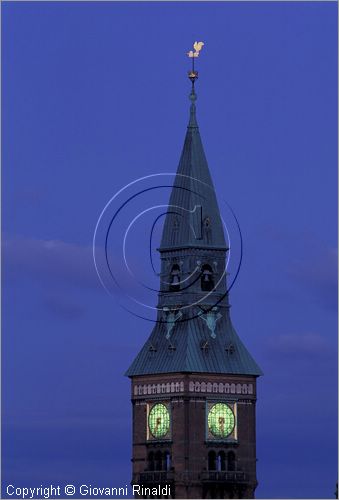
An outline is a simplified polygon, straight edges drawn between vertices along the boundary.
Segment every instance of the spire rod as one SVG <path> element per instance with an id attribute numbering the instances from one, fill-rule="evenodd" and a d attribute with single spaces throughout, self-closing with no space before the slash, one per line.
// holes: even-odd
<path id="1" fill-rule="evenodd" d="M 195 58 L 199 57 L 199 54 L 202 49 L 203 45 L 204 47 L 204 42 L 198 42 L 196 41 L 193 45 L 193 50 L 189 50 L 191 51 L 187 52 L 188 57 L 192 59 L 192 68 L 193 69 L 188 72 L 188 76 L 192 83 L 192 91 L 194 94 L 194 85 L 195 81 L 198 77 L 198 72 L 195 70 L 194 65 Z"/>
<path id="2" fill-rule="evenodd" d="M 189 127 L 197 127 L 197 124 L 195 112 L 195 102 L 197 98 L 195 91 L 195 82 L 198 78 L 198 71 L 195 70 L 194 64 L 195 58 L 199 57 L 199 53 L 204 45 L 204 42 L 196 42 L 192 45 L 194 50 L 187 52 L 188 57 L 192 59 L 192 69 L 188 72 L 188 76 L 192 84 L 191 92 L 189 96 L 191 101 L 190 112 L 190 116 Z"/>

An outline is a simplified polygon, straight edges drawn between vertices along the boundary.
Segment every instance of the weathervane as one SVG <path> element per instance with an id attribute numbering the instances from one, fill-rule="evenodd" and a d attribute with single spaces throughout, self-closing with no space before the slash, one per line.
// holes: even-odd
<path id="1" fill-rule="evenodd" d="M 201 50 L 204 45 L 204 42 L 198 42 L 196 41 L 193 45 L 193 50 L 189 50 L 191 51 L 187 52 L 188 57 L 192 59 L 192 68 L 193 69 L 188 72 L 189 79 L 191 80 L 193 88 L 194 88 L 194 85 L 195 81 L 198 77 L 198 73 L 194 68 L 194 62 L 195 58 L 199 57 L 199 54 Z"/>

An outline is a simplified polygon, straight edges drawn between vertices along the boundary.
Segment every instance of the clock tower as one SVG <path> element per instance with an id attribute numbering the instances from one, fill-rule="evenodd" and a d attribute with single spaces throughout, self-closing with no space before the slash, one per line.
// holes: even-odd
<path id="1" fill-rule="evenodd" d="M 131 394 L 133 410 L 133 471 L 132 484 L 141 488 L 135 488 L 136 496 L 147 498 L 253 498 L 257 484 L 256 469 L 256 434 L 255 413 L 257 392 L 256 381 L 262 372 L 238 336 L 231 321 L 226 275 L 226 259 L 228 251 L 216 196 L 202 144 L 196 117 L 196 96 L 194 84 L 198 76 L 193 64 L 189 77 L 192 84 L 189 122 L 164 224 L 160 248 L 161 270 L 156 323 L 148 339 L 126 373 L 131 379 Z M 193 63 L 201 48 L 195 47 L 189 54 Z"/>

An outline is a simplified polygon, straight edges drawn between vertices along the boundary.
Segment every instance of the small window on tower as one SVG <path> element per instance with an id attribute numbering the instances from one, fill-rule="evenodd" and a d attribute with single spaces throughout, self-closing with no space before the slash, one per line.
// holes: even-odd
<path id="1" fill-rule="evenodd" d="M 203 221 L 203 233 L 206 243 L 211 243 L 212 234 L 211 233 L 211 221 L 209 217 L 206 217 Z"/>
<path id="2" fill-rule="evenodd" d="M 172 267 L 172 269 L 170 275 L 170 291 L 179 291 L 180 289 L 180 268 L 178 264 L 174 264 Z"/>
<path id="3" fill-rule="evenodd" d="M 236 460 L 235 453 L 232 451 L 230 451 L 227 456 L 227 459 L 228 471 L 235 471 L 236 469 Z"/>
<path id="4" fill-rule="evenodd" d="M 164 456 L 164 469 L 165 471 L 169 471 L 171 467 L 171 459 L 169 451 L 165 451 Z"/>
<path id="5" fill-rule="evenodd" d="M 220 451 L 217 456 L 217 470 L 220 471 L 225 471 L 226 469 L 226 458 L 225 453 L 224 451 Z"/>
<path id="6" fill-rule="evenodd" d="M 204 291 L 211 291 L 214 289 L 214 285 L 213 272 L 211 266 L 207 265 L 202 266 L 201 283 L 201 290 Z"/>
<path id="7" fill-rule="evenodd" d="M 211 224 L 211 221 L 209 217 L 206 217 L 204 220 L 204 224 L 205 228 L 209 228 Z"/>
<path id="8" fill-rule="evenodd" d="M 148 470 L 150 471 L 154 471 L 155 466 L 154 461 L 154 453 L 152 452 L 150 452 L 148 456 Z"/>
<path id="9" fill-rule="evenodd" d="M 210 451 L 208 454 L 208 469 L 209 471 L 213 471 L 216 470 L 216 455 L 215 451 Z"/>
<path id="10" fill-rule="evenodd" d="M 155 470 L 157 471 L 161 471 L 163 466 L 162 455 L 163 454 L 159 451 L 158 450 L 155 454 Z"/>

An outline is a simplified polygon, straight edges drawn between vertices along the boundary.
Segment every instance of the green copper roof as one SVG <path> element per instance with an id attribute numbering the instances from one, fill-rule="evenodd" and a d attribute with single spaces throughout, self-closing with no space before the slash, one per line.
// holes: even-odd
<path id="1" fill-rule="evenodd" d="M 225 263 L 227 249 L 218 204 L 203 148 L 196 118 L 195 102 L 196 98 L 193 87 L 190 97 L 191 101 L 190 117 L 184 144 L 170 199 L 168 212 L 165 220 L 160 250 L 162 266 L 161 277 L 162 281 L 159 296 L 157 321 L 150 336 L 126 373 L 130 377 L 141 375 L 182 372 L 237 374 L 260 376 L 262 372 L 236 333 L 230 319 L 228 295 L 223 298 L 226 291 L 226 280 L 224 276 L 210 295 L 202 291 L 203 264 L 209 264 L 211 272 L 216 278 L 220 278 L 220 266 Z M 193 277 L 192 269 L 198 265 L 198 279 L 192 280 L 188 287 L 174 290 L 169 287 L 172 265 L 176 266 L 175 273 L 179 273 L 183 280 Z M 219 300 L 218 306 L 210 309 Z"/>
<path id="2" fill-rule="evenodd" d="M 205 322 L 200 318 L 179 322 L 174 327 L 170 342 L 166 338 L 166 329 L 165 324 L 157 323 L 149 338 L 126 373 L 127 376 L 180 372 L 193 372 L 252 375 L 257 376 L 261 375 L 262 371 L 249 353 L 235 331 L 228 314 L 224 314 L 220 323 L 216 323 L 215 339 L 211 338 L 211 333 Z"/>
<path id="3" fill-rule="evenodd" d="M 195 103 L 196 95 L 193 91 L 190 95 L 191 102 L 190 117 L 183 148 L 169 203 L 169 211 L 176 212 L 178 216 L 173 213 L 168 213 L 165 220 L 160 249 L 165 249 L 189 246 L 208 247 L 212 246 L 226 248 L 225 238 L 218 205 L 212 180 L 210 174 L 202 143 L 196 118 L 196 108 Z M 207 217 L 210 222 L 210 231 L 208 235 L 202 231 L 200 226 Z M 177 230 L 173 231 L 174 218 L 177 218 Z"/>

